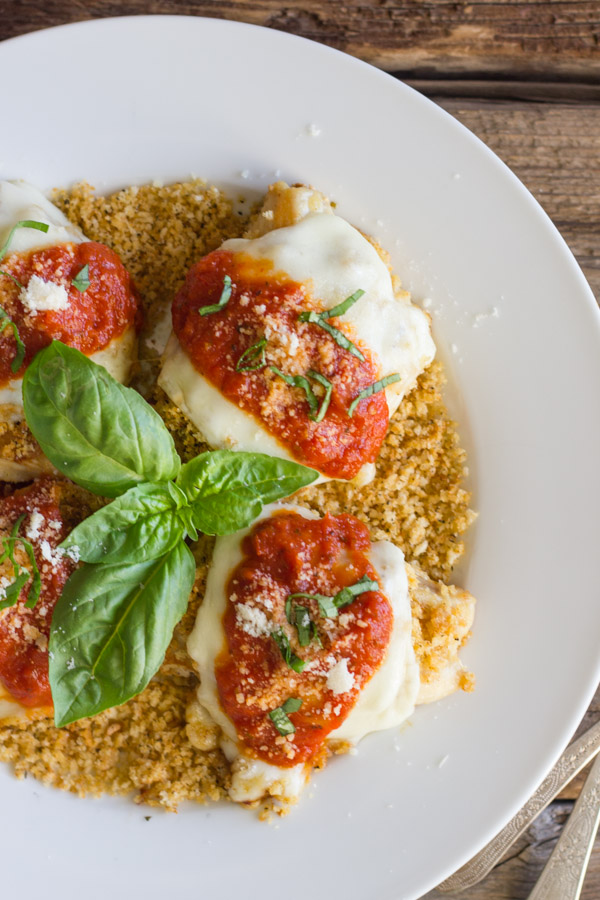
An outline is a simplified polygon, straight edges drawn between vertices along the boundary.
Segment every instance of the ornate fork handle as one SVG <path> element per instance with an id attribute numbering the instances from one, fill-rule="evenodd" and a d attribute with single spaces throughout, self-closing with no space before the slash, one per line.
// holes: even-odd
<path id="1" fill-rule="evenodd" d="M 528 900 L 579 900 L 589 860 L 600 821 L 600 757 L 597 757 L 573 810 L 549 859 Z"/>
<path id="2" fill-rule="evenodd" d="M 554 767 L 529 800 L 500 832 L 477 854 L 461 868 L 438 886 L 437 891 L 448 893 L 456 893 L 475 885 L 485 877 L 508 849 L 529 826 L 537 816 L 572 779 L 600 751 L 600 721 L 587 731 L 578 739 L 568 746 Z"/>

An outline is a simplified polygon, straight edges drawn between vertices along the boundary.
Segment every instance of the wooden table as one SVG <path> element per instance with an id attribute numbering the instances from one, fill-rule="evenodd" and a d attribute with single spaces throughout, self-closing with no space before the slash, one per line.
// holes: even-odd
<path id="1" fill-rule="evenodd" d="M 302 3 L 267 0 L 224 2 L 217 0 L 131 0 L 127 2 L 66 0 L 0 0 L 0 40 L 56 24 L 105 16 L 156 13 L 187 14 L 235 19 L 291 32 L 351 53 L 400 77 L 445 108 L 484 140 L 525 183 L 559 228 L 579 262 L 596 296 L 600 298 L 600 2 L 596 0 L 437 0 L 341 0 L 306 0 Z M 461 895 L 467 900 L 518 900 L 526 898 L 550 853 L 582 783 L 581 777 L 551 806 L 483 883 Z M 600 838 L 593 853 L 582 900 L 597 900 L 600 896 Z M 600 691 L 585 716 L 587 727 L 600 717 Z M 446 895 L 432 890 L 426 900 L 438 900 Z"/>

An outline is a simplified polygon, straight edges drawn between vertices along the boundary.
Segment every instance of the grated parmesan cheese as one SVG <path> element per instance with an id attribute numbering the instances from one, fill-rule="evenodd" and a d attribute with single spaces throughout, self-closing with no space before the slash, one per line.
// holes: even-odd
<path id="1" fill-rule="evenodd" d="M 348 670 L 348 660 L 343 656 L 330 670 L 327 677 L 327 688 L 332 691 L 335 695 L 346 693 L 351 690 L 354 685 L 354 675 Z"/>
<path id="2" fill-rule="evenodd" d="M 59 311 L 67 308 L 69 301 L 69 296 L 65 287 L 50 281 L 46 282 L 37 275 L 32 275 L 26 287 L 22 288 L 19 296 L 20 300 L 32 316 L 36 316 L 38 311 Z"/>
<path id="3" fill-rule="evenodd" d="M 249 604 L 239 604 L 236 608 L 236 621 L 239 627 L 246 633 L 253 637 L 265 636 L 269 636 L 271 631 L 268 620 L 264 612 L 260 609 Z"/>

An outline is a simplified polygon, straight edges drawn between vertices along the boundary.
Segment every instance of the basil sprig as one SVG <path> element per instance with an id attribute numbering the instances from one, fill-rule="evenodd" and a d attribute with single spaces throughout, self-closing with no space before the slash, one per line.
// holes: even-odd
<path id="1" fill-rule="evenodd" d="M 0 556 L 0 565 L 8 558 L 13 567 L 14 581 L 3 589 L 0 595 L 0 610 L 13 606 L 17 603 L 21 591 L 31 578 L 32 582 L 28 591 L 25 604 L 26 608 L 34 608 L 41 593 L 41 578 L 35 557 L 33 547 L 31 543 L 19 535 L 20 528 L 25 518 L 25 512 L 15 522 L 9 536 L 4 538 L 1 543 L 2 549 Z M 27 555 L 32 568 L 32 572 L 20 566 L 15 557 L 15 546 L 18 541 L 22 545 Z"/>
<path id="2" fill-rule="evenodd" d="M 58 727 L 123 703 L 143 689 L 161 664 L 175 627 L 185 610 L 196 572 L 185 538 L 196 539 L 199 531 L 209 534 L 227 534 L 247 526 L 260 513 L 264 504 L 285 497 L 316 480 L 318 473 L 296 463 L 259 454 L 227 451 L 206 452 L 182 466 L 164 422 L 139 394 L 117 383 L 105 370 L 74 349 L 55 342 L 38 354 L 23 379 L 24 405 L 28 426 L 53 464 L 74 481 L 96 493 L 117 498 L 78 525 L 60 546 L 76 549 L 85 565 L 70 577 L 55 608 L 50 639 L 49 677 Z"/>
<path id="3" fill-rule="evenodd" d="M 298 317 L 300 321 L 318 325 L 328 333 L 338 345 L 349 352 L 361 361 L 365 360 L 364 356 L 354 343 L 348 339 L 344 333 L 330 324 L 329 320 L 341 316 L 346 312 L 364 295 L 365 290 L 359 289 L 339 304 L 332 308 L 318 313 L 314 310 L 301 312 Z"/>
<path id="4" fill-rule="evenodd" d="M 320 644 L 320 640 L 315 623 L 311 620 L 309 612 L 307 608 L 301 605 L 292 603 L 292 597 L 297 595 L 289 595 L 286 601 L 285 610 L 287 621 L 296 628 L 298 636 L 298 641 L 301 647 L 308 646 L 314 638 Z"/>

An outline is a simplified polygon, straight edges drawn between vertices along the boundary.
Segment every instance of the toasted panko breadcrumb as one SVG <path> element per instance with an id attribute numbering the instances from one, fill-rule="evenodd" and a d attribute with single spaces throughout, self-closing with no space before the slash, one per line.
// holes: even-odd
<path id="1" fill-rule="evenodd" d="M 230 770 L 217 745 L 216 734 L 196 704 L 197 677 L 185 646 L 202 596 L 213 540 L 204 537 L 195 548 L 197 576 L 188 611 L 177 629 L 159 673 L 142 694 L 120 707 L 59 730 L 49 720 L 0 726 L 0 759 L 10 762 L 19 778 L 31 774 L 46 783 L 83 795 L 134 793 L 136 801 L 173 810 L 181 800 L 207 801 L 227 797 Z M 465 456 L 442 399 L 443 367 L 435 362 L 421 377 L 392 420 L 379 457 L 375 480 L 362 488 L 336 481 L 303 490 L 296 498 L 319 512 L 351 512 L 367 524 L 374 540 L 387 539 L 401 546 L 408 560 L 419 563 L 409 580 L 414 619 L 413 637 L 423 679 L 435 681 L 466 636 L 470 623 L 464 592 L 433 584 L 428 579 L 446 582 L 463 550 L 462 536 L 474 518 L 464 487 Z M 142 354 L 150 359 L 158 353 L 153 337 L 155 326 L 165 317 L 191 263 L 227 238 L 242 236 L 254 237 L 297 220 L 311 211 L 331 211 L 331 204 L 323 195 L 300 186 L 289 188 L 280 182 L 270 188 L 260 212 L 249 223 L 218 190 L 195 179 L 187 183 L 126 188 L 108 197 L 98 196 L 85 184 L 55 193 L 54 201 L 85 234 L 114 248 L 132 274 L 145 303 L 146 325 L 142 338 Z M 184 462 L 209 448 L 199 433 L 156 385 L 147 394 L 168 427 Z M 325 749 L 318 765 L 323 766 L 330 752 L 347 751 L 347 746 Z M 461 670 L 459 687 L 471 689 L 470 677 Z M 78 519 L 73 497 L 74 524 Z M 393 289 L 401 293 L 397 278 Z"/>

